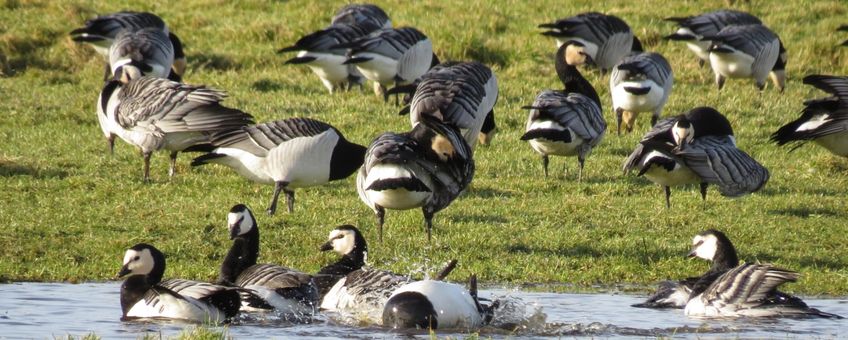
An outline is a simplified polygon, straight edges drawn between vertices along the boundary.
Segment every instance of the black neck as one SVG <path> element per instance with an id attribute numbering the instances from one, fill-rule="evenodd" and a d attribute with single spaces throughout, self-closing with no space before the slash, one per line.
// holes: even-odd
<path id="1" fill-rule="evenodd" d="M 126 316 L 131 307 L 143 298 L 144 294 L 152 287 L 152 285 L 159 282 L 151 283 L 148 275 L 132 275 L 125 280 L 121 287 L 120 297 L 123 316 Z"/>
<path id="2" fill-rule="evenodd" d="M 358 144 L 352 143 L 346 140 L 340 134 L 340 138 L 333 151 L 330 168 L 329 180 L 335 180 L 347 178 L 357 170 L 363 164 L 366 151 L 366 147 Z"/>
<path id="3" fill-rule="evenodd" d="M 739 260 L 735 248 L 729 240 L 718 239 L 716 252 L 709 272 L 716 272 L 720 271 L 723 272 L 736 267 L 739 265 Z"/>
<path id="4" fill-rule="evenodd" d="M 565 62 L 565 58 L 559 55 L 556 59 L 556 71 L 564 87 L 564 92 L 569 93 L 580 93 L 595 101 L 599 108 L 602 108 L 600 99 L 594 88 L 589 81 L 585 79 L 576 67 Z"/>
<path id="5" fill-rule="evenodd" d="M 234 284 L 237 278 L 244 270 L 257 263 L 259 251 L 259 233 L 258 228 L 254 225 L 248 233 L 238 236 L 234 239 L 231 247 L 221 266 L 219 278 L 219 283 L 224 284 Z"/>

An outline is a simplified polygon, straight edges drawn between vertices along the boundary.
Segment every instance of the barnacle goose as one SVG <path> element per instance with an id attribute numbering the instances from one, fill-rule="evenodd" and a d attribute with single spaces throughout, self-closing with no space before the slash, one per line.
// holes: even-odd
<path id="1" fill-rule="evenodd" d="M 606 122 L 603 117 L 600 100 L 592 85 L 577 71 L 577 66 L 586 62 L 589 58 L 584 45 L 576 41 L 567 41 L 558 50 L 556 57 L 556 71 L 565 88 L 561 91 L 553 90 L 544 90 L 536 98 L 533 105 L 523 107 L 530 110 L 524 135 L 521 136 L 521 140 L 529 141 L 531 147 L 542 156 L 544 174 L 548 174 L 549 155 L 573 156 L 577 155 L 580 168 L 578 178 L 582 179 L 582 172 L 585 160 L 593 148 L 601 142 L 606 129 Z"/>
<path id="2" fill-rule="evenodd" d="M 697 284 L 709 284 L 716 278 L 727 271 L 739 265 L 739 260 L 735 248 L 727 236 L 721 231 L 710 229 L 696 235 L 692 241 L 692 249 L 687 256 L 691 258 L 697 257 L 712 262 L 709 270 L 701 276 L 691 277 L 678 281 L 660 281 L 657 291 L 644 302 L 632 305 L 633 307 L 650 308 L 684 308 L 690 298 L 690 294 Z"/>
<path id="3" fill-rule="evenodd" d="M 272 264 L 257 264 L 259 249 L 259 229 L 252 211 L 246 205 L 238 204 L 231 208 L 227 216 L 229 236 L 233 243 L 221 266 L 218 284 L 241 287 L 247 290 L 242 296 L 242 310 L 269 310 L 273 309 L 281 313 L 293 313 L 297 315 L 309 315 L 314 311 L 318 301 L 318 290 L 310 275 L 295 270 Z"/>
<path id="4" fill-rule="evenodd" d="M 366 21 L 359 24 L 350 25 L 346 24 L 335 24 L 323 29 L 309 34 L 301 38 L 293 45 L 280 49 L 277 53 L 298 52 L 295 57 L 287 60 L 284 64 L 307 65 L 319 77 L 326 88 L 332 93 L 340 89 L 349 89 L 354 85 L 362 85 L 363 81 L 362 75 L 354 65 L 345 65 L 346 58 L 346 49 L 336 46 L 349 42 L 367 35 L 381 27 L 370 21 Z"/>
<path id="5" fill-rule="evenodd" d="M 125 77 L 124 73 L 129 73 L 129 78 L 136 78 L 142 75 L 148 75 L 162 78 L 166 78 L 173 73 L 171 69 L 174 59 L 174 50 L 171 42 L 162 30 L 155 28 L 145 28 L 134 31 L 126 30 L 118 34 L 109 51 L 109 61 L 112 73 L 116 80 Z M 180 81 L 179 77 L 171 77 L 174 81 Z"/>
<path id="6" fill-rule="evenodd" d="M 779 145 L 794 144 L 793 150 L 808 141 L 812 141 L 822 146 L 832 153 L 839 156 L 848 157 L 848 77 L 823 75 L 811 75 L 804 78 L 803 83 L 817 87 L 833 96 L 806 101 L 800 118 L 781 127 L 771 136 L 771 140 Z"/>
<path id="7" fill-rule="evenodd" d="M 349 4 L 344 6 L 336 12 L 331 21 L 331 25 L 343 24 L 350 25 L 357 25 L 365 23 L 369 23 L 381 28 L 392 28 L 392 23 L 385 11 L 376 5 L 372 4 Z"/>
<path id="8" fill-rule="evenodd" d="M 149 169 L 150 157 L 154 151 L 163 149 L 171 151 L 169 175 L 174 175 L 177 153 L 181 151 L 189 151 L 193 148 L 203 148 L 209 143 L 211 134 L 216 131 L 232 129 L 253 123 L 253 116 L 238 110 L 225 107 L 220 104 L 226 95 L 224 92 L 205 87 L 183 84 L 160 78 L 146 76 L 125 82 L 113 80 L 106 83 L 99 97 L 98 118 L 101 114 L 106 118 L 101 121 L 111 133 L 140 149 L 144 159 L 143 180 L 149 182 Z"/>
<path id="9" fill-rule="evenodd" d="M 705 62 L 709 60 L 709 48 L 711 44 L 711 40 L 705 40 L 703 37 L 714 36 L 726 26 L 735 25 L 762 24 L 761 20 L 755 16 L 745 12 L 734 10 L 722 9 L 698 15 L 686 17 L 673 17 L 665 18 L 664 20 L 675 22 L 679 27 L 676 32 L 665 37 L 665 39 L 676 41 L 685 41 L 688 48 L 698 56 L 700 66 L 704 66 Z"/>
<path id="10" fill-rule="evenodd" d="M 137 318 L 157 318 L 180 319 L 196 322 L 207 322 L 218 323 L 223 322 L 237 315 L 241 304 L 239 293 L 240 289 L 200 282 L 178 279 L 162 280 L 166 265 L 164 254 L 152 245 L 139 243 L 127 250 L 123 260 L 123 265 L 117 276 L 121 277 L 129 275 L 122 284 L 120 295 L 122 311 L 122 320 Z"/>
<path id="11" fill-rule="evenodd" d="M 691 293 L 692 298 L 686 304 L 684 314 L 691 317 L 807 317 L 842 318 L 838 315 L 825 312 L 809 307 L 799 298 L 777 293 L 776 288 L 786 282 L 795 282 L 801 274 L 796 272 L 778 268 L 768 264 L 759 264 L 745 263 L 727 271 L 708 285 L 696 286 Z"/>
<path id="12" fill-rule="evenodd" d="M 494 132 L 494 107 L 498 98 L 498 87 L 497 78 L 490 68 L 478 62 L 462 62 L 441 65 L 426 73 L 416 87 L 410 106 L 410 120 L 413 126 L 425 115 L 438 119 L 459 129 L 469 146 L 473 149 L 477 143 L 486 121 L 490 121 L 488 135 L 484 138 L 487 143 Z"/>
<path id="13" fill-rule="evenodd" d="M 707 184 L 716 184 L 722 196 L 737 197 L 754 192 L 763 187 L 769 178 L 769 171 L 744 152 L 737 148 L 732 128 L 729 122 L 721 113 L 710 107 L 697 107 L 684 114 L 659 121 L 643 138 L 625 162 L 623 169 L 625 173 L 638 169 L 638 176 L 644 175 L 650 180 L 664 187 L 667 207 L 670 207 L 670 187 L 674 186 L 699 183 L 702 197 L 705 201 Z"/>
<path id="14" fill-rule="evenodd" d="M 786 52 L 778 36 L 766 27 L 760 24 L 751 24 L 747 25 L 736 25 L 726 26 L 714 35 L 704 37 L 703 39 L 712 41 L 709 50 L 710 64 L 715 74 L 716 84 L 720 90 L 723 86 L 726 78 L 754 78 L 756 86 L 761 90 L 764 88 L 766 80 L 770 73 L 777 88 L 782 92 L 785 85 L 785 74 Z"/>
<path id="15" fill-rule="evenodd" d="M 337 129 L 326 123 L 308 118 L 290 118 L 269 123 L 238 127 L 217 133 L 212 136 L 211 143 L 214 148 L 210 153 L 195 158 L 190 165 L 197 166 L 209 163 L 218 163 L 232 168 L 241 175 L 252 181 L 264 184 L 273 184 L 275 188 L 272 201 L 266 212 L 274 214 L 280 192 L 285 192 L 288 211 L 292 213 L 294 205 L 294 189 L 326 184 L 330 181 L 346 178 L 355 172 L 363 162 L 366 147 L 348 141 Z"/>
<path id="16" fill-rule="evenodd" d="M 356 227 L 349 225 L 342 225 L 332 230 L 329 235 L 328 240 L 320 249 L 324 251 L 332 250 L 342 256 L 339 260 L 322 268 L 315 276 L 325 293 L 320 304 L 321 310 L 357 316 L 360 320 L 364 319 L 372 323 L 379 323 L 383 307 L 385 303 L 395 289 L 411 280 L 407 277 L 398 275 L 389 271 L 376 269 L 366 266 L 367 252 L 367 242 Z"/>
<path id="17" fill-rule="evenodd" d="M 434 280 L 426 280 L 411 282 L 401 287 L 394 292 L 385 305 L 382 316 L 383 326 L 395 329 L 452 329 L 475 330 L 489 323 L 498 304 L 497 302 L 487 305 L 480 304 L 477 294 L 476 276 L 471 275 L 469 291 L 462 286 L 457 284 Z"/>
<path id="18" fill-rule="evenodd" d="M 109 50 L 119 33 L 126 31 L 133 31 L 146 28 L 154 28 L 162 31 L 167 35 L 172 44 L 174 57 L 170 79 L 178 79 L 184 74 L 186 66 L 186 59 L 180 39 L 172 33 L 161 18 L 151 13 L 144 12 L 123 11 L 104 15 L 86 21 L 85 26 L 71 31 L 72 40 L 83 43 L 89 43 L 100 54 L 109 59 Z M 106 78 L 112 72 L 108 62 L 106 68 Z"/>
<path id="19" fill-rule="evenodd" d="M 552 22 L 539 25 L 538 27 L 548 29 L 548 31 L 542 32 L 543 35 L 555 37 L 557 41 L 558 47 L 571 40 L 577 41 L 585 46 L 585 51 L 591 59 L 590 64 L 594 64 L 604 72 L 610 69 L 625 56 L 632 52 L 642 52 L 641 42 L 634 35 L 630 27 L 621 19 L 615 16 L 594 12 L 587 12 Z"/>
<path id="20" fill-rule="evenodd" d="M 447 207 L 472 181 L 475 167 L 471 148 L 456 129 L 429 116 L 422 116 L 419 122 L 411 131 L 403 133 L 385 133 L 376 138 L 370 145 L 365 156 L 365 161 L 357 176 L 357 190 L 362 201 L 375 212 L 381 241 L 385 208 L 403 210 L 421 207 L 423 213 L 429 241 L 431 237 L 432 219 L 435 213 Z"/>
<path id="21" fill-rule="evenodd" d="M 638 53 L 624 58 L 613 68 L 610 80 L 610 85 L 613 109 L 616 114 L 617 124 L 617 133 L 621 134 L 621 126 L 623 122 L 627 132 L 632 132 L 637 114 L 641 112 L 652 112 L 651 126 L 655 125 L 670 94 L 673 82 L 673 74 L 670 64 L 660 53 Z"/>
<path id="22" fill-rule="evenodd" d="M 348 58 L 343 64 L 348 65 L 355 65 L 365 78 L 375 82 L 375 93 L 379 96 L 383 95 L 388 85 L 408 84 L 421 76 L 433 66 L 439 64 L 439 60 L 433 52 L 433 46 L 429 38 L 417 29 L 409 27 L 401 28 L 387 28 L 376 31 L 369 35 L 350 42 L 337 45 L 336 48 L 348 48 Z"/>

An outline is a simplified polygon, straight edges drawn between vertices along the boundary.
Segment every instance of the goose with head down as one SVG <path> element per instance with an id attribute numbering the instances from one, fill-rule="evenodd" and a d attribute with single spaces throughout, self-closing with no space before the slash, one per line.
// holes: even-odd
<path id="1" fill-rule="evenodd" d="M 630 27 L 621 19 L 615 16 L 594 12 L 587 12 L 552 22 L 539 25 L 540 28 L 549 29 L 541 34 L 556 38 L 559 48 L 567 41 L 576 41 L 585 46 L 585 52 L 590 58 L 590 64 L 596 65 L 603 72 L 608 71 L 624 57 L 632 52 L 642 52 L 642 45 L 638 38 L 634 35 Z"/>
<path id="2" fill-rule="evenodd" d="M 667 207 L 670 207 L 670 187 L 689 184 L 700 184 L 702 198 L 706 201 L 707 185 L 712 184 L 716 185 L 723 196 L 737 197 L 757 191 L 765 185 L 769 178 L 768 170 L 747 154 L 736 147 L 736 143 L 730 123 L 721 113 L 710 107 L 698 107 L 678 116 L 665 119 L 657 123 L 642 139 L 635 149 L 626 160 L 623 168 L 626 173 L 632 170 L 638 170 L 638 174 L 664 187 Z"/>
<path id="3" fill-rule="evenodd" d="M 457 129 L 427 116 L 423 117 L 408 133 L 385 133 L 376 138 L 370 145 L 366 154 L 364 163 L 357 176 L 357 190 L 362 201 L 375 212 L 381 240 L 385 213 L 385 209 L 404 210 L 421 207 L 429 240 L 431 236 L 433 214 L 449 206 L 469 185 L 473 177 L 475 167 L 471 148 Z"/>

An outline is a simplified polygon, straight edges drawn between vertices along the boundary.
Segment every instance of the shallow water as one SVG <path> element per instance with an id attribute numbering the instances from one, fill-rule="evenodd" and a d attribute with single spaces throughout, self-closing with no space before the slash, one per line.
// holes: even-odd
<path id="1" fill-rule="evenodd" d="M 642 296 L 609 294 L 571 294 L 494 289 L 483 289 L 480 294 L 483 298 L 498 298 L 504 303 L 495 317 L 494 324 L 479 331 L 482 335 L 498 338 L 505 336 L 535 338 L 542 336 L 646 337 L 667 336 L 694 338 L 845 338 L 848 334 L 848 320 L 808 319 L 730 320 L 699 320 L 686 318 L 679 309 L 662 311 L 634 308 L 628 305 L 642 301 Z M 71 335 L 80 336 L 93 332 L 106 339 L 123 338 L 135 339 L 145 334 L 172 336 L 180 333 L 188 324 L 173 322 L 120 322 L 119 282 L 78 284 L 48 283 L 17 283 L 0 285 L 0 339 L 23 338 L 51 339 L 57 336 Z M 290 338 L 294 336 L 329 339 L 340 338 L 387 338 L 406 337 L 408 333 L 399 333 L 375 327 L 354 327 L 341 324 L 321 315 L 308 324 L 295 324 L 281 320 L 271 315 L 238 320 L 228 327 L 228 334 L 236 338 Z M 805 299 L 809 305 L 827 312 L 848 316 L 848 299 Z M 425 338 L 427 333 L 415 333 Z M 454 334 L 439 331 L 440 335 Z"/>

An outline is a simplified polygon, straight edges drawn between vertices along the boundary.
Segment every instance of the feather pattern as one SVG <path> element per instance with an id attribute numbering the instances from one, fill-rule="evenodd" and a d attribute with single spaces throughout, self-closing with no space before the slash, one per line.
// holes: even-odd
<path id="1" fill-rule="evenodd" d="M 333 17 L 330 25 L 342 24 L 353 25 L 372 24 L 380 28 L 390 28 L 392 24 L 387 14 L 378 6 L 371 4 L 348 4 L 339 9 Z"/>
<path id="2" fill-rule="evenodd" d="M 128 63 L 140 63 L 145 65 L 150 68 L 149 72 L 143 73 L 162 78 L 168 77 L 175 58 L 173 45 L 167 33 L 157 28 L 145 28 L 134 31 L 124 31 L 117 35 L 113 44 L 111 45 L 109 53 L 109 60 L 112 72 L 115 74 L 118 68 Z"/>
<path id="3" fill-rule="evenodd" d="M 735 197 L 743 195 L 759 190 L 769 179 L 769 171 L 744 152 L 738 149 L 730 136 L 704 136 L 689 144 L 682 150 L 677 151 L 675 155 L 679 156 L 688 167 L 697 174 L 705 182 L 717 185 L 722 195 L 730 197 Z"/>
<path id="4" fill-rule="evenodd" d="M 724 9 L 693 16 L 678 18 L 666 18 L 665 20 L 676 22 L 681 27 L 688 29 L 696 36 L 692 37 L 699 40 L 703 37 L 715 35 L 725 27 L 731 25 L 762 24 L 760 19 L 746 12 Z"/>

